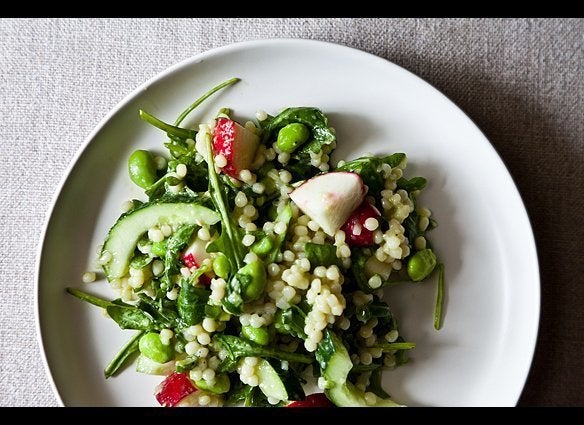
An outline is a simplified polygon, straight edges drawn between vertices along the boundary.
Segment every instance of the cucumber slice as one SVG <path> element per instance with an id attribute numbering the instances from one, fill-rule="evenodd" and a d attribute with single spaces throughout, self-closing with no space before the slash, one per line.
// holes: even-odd
<path id="1" fill-rule="evenodd" d="M 121 216 L 110 230 L 103 246 L 102 253 L 109 252 L 112 260 L 103 266 L 108 281 L 120 278 L 127 274 L 130 261 L 140 237 L 152 227 L 161 224 L 166 224 L 176 227 L 187 224 L 213 225 L 219 221 L 220 215 L 216 212 L 199 204 L 183 202 L 155 202 L 146 204 Z"/>
<path id="2" fill-rule="evenodd" d="M 276 371 L 266 359 L 260 359 L 257 366 L 257 371 L 260 389 L 266 397 L 270 397 L 279 400 L 288 400 L 288 393 L 280 377 Z"/>
<path id="3" fill-rule="evenodd" d="M 331 388 L 324 391 L 327 396 L 336 406 L 341 407 L 403 407 L 403 406 L 390 399 L 384 399 L 377 397 L 375 403 L 371 404 L 368 404 L 365 399 L 365 393 L 361 390 L 355 387 L 350 383 L 346 382 L 345 384 L 339 385 L 335 385 Z"/>
<path id="4" fill-rule="evenodd" d="M 164 363 L 159 363 L 152 360 L 142 354 L 140 354 L 137 359 L 136 364 L 136 372 L 152 375 L 167 375 L 171 374 L 174 370 L 175 364 L 174 360 Z"/>
<path id="5" fill-rule="evenodd" d="M 329 330 L 326 330 L 317 348 L 316 357 L 321 367 L 322 374 L 327 381 L 329 388 L 325 390 L 325 394 L 336 406 L 343 407 L 400 407 L 401 405 L 390 399 L 384 399 L 377 397 L 375 403 L 369 405 L 365 399 L 365 393 L 346 380 L 353 365 L 347 350 L 342 341 L 337 335 Z"/>

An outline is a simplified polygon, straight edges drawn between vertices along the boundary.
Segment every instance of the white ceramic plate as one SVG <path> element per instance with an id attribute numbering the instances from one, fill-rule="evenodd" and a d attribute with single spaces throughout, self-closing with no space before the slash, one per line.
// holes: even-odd
<path id="1" fill-rule="evenodd" d="M 152 392 L 161 378 L 137 374 L 131 368 L 115 378 L 104 380 L 102 370 L 129 335 L 103 316 L 100 310 L 65 294 L 66 286 L 82 287 L 107 297 L 112 295 L 105 283 L 81 284 L 81 274 L 86 270 L 97 270 L 95 250 L 119 215 L 122 201 L 143 196 L 127 177 L 126 160 L 133 149 L 142 148 L 163 152 L 164 134 L 138 119 L 139 108 L 170 122 L 193 100 L 219 82 L 237 75 L 242 81 L 205 102 L 184 124 L 193 124 L 214 115 L 219 107 L 231 107 L 239 119 L 253 118 L 258 108 L 274 113 L 287 106 L 317 106 L 327 113 L 339 137 L 335 159 L 351 159 L 367 152 L 385 154 L 400 151 L 409 154 L 408 175 L 425 175 L 430 182 L 419 202 L 430 207 L 440 226 L 430 234 L 438 254 L 446 266 L 447 295 L 443 330 L 436 332 L 432 324 L 436 283 L 411 284 L 389 289 L 386 297 L 399 320 L 402 334 L 417 344 L 409 364 L 386 374 L 385 386 L 395 399 L 412 406 L 516 405 L 529 371 L 537 334 L 539 314 L 539 274 L 534 239 L 524 205 L 505 166 L 483 134 L 463 112 L 436 89 L 409 72 L 381 58 L 343 46 L 304 40 L 263 40 L 232 45 L 206 52 L 174 66 L 135 90 L 110 113 L 88 137 L 64 179 L 47 221 L 37 261 L 37 284 L 39 332 L 55 392 L 65 406 L 94 405 L 110 406 L 157 405 Z"/>

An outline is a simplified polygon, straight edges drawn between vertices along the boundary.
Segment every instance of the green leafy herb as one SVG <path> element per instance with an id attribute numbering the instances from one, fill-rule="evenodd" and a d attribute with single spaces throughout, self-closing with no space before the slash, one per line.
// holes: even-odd
<path id="1" fill-rule="evenodd" d="M 205 308 L 210 294 L 210 290 L 194 286 L 185 278 L 181 278 L 180 283 L 180 287 L 181 287 L 177 301 L 177 308 L 179 316 L 181 320 L 182 326 L 186 327 L 194 325 L 201 322 L 205 316 Z"/>
<path id="2" fill-rule="evenodd" d="M 389 165 L 393 168 L 396 167 L 403 162 L 407 156 L 403 153 L 395 153 L 386 157 L 366 156 L 350 161 L 346 162 L 342 165 L 337 167 L 336 171 L 347 171 L 354 172 L 360 175 L 367 186 L 368 186 L 370 194 L 378 194 L 384 189 L 384 180 L 383 175 L 380 171 L 381 167 L 384 163 Z"/>
<path id="3" fill-rule="evenodd" d="M 262 346 L 235 336 L 223 334 L 224 335 L 215 335 L 213 341 L 221 345 L 221 346 L 228 353 L 228 357 L 231 361 L 250 356 L 266 357 L 293 362 L 309 364 L 313 361 L 312 357 L 308 355 L 297 353 L 293 353 L 281 350 L 268 346 Z"/>
<path id="4" fill-rule="evenodd" d="M 436 303 L 435 309 L 434 320 L 434 327 L 437 331 L 442 327 L 442 315 L 444 292 L 444 266 L 441 262 L 438 265 L 438 283 Z"/>
<path id="5" fill-rule="evenodd" d="M 315 266 L 320 265 L 327 267 L 333 265 L 342 266 L 340 259 L 336 255 L 336 246 L 329 244 L 319 244 L 308 242 L 305 245 L 305 249 L 306 257 L 310 262 L 310 264 Z"/>
<path id="6" fill-rule="evenodd" d="M 106 379 L 110 377 L 115 376 L 126 364 L 131 361 L 134 356 L 138 353 L 139 341 L 145 331 L 139 331 L 123 346 L 117 354 L 107 366 L 104 370 L 104 374 Z"/>

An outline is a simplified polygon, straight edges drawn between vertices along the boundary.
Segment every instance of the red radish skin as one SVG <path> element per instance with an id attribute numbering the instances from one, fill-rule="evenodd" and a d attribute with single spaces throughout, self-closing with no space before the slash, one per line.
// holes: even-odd
<path id="1" fill-rule="evenodd" d="M 213 150 L 215 155 L 223 155 L 228 163 L 222 169 L 223 172 L 232 177 L 239 179 L 239 173 L 245 169 L 249 169 L 254 159 L 257 148 L 259 144 L 259 137 L 252 132 L 231 119 L 225 118 L 218 118 L 213 137 Z"/>
<path id="2" fill-rule="evenodd" d="M 183 255 L 181 259 L 184 265 L 189 268 L 195 267 L 199 267 L 199 265 L 195 259 L 193 254 L 192 253 L 188 253 L 184 255 Z"/>
<path id="3" fill-rule="evenodd" d="M 353 246 L 360 247 L 372 245 L 374 244 L 374 231 L 368 230 L 365 226 L 365 221 L 369 218 L 373 218 L 378 219 L 381 214 L 377 208 L 365 200 L 351 215 L 342 227 L 341 230 L 345 231 L 345 240 L 349 246 Z"/>
<path id="4" fill-rule="evenodd" d="M 194 253 L 187 253 L 181 257 L 181 261 L 182 261 L 184 265 L 190 269 L 194 267 L 195 268 L 197 268 L 201 266 L 199 264 L 196 260 L 193 254 Z M 210 278 L 207 274 L 203 274 L 198 278 L 199 283 L 205 286 L 210 286 L 211 282 L 211 276 Z"/>
<path id="5" fill-rule="evenodd" d="M 157 388 L 156 395 L 155 395 L 158 402 L 164 407 L 173 407 L 184 398 L 197 390 L 186 374 L 175 372 L 167 377 Z"/>
<path id="6" fill-rule="evenodd" d="M 334 404 L 322 393 L 315 393 L 307 396 L 304 400 L 290 402 L 286 407 L 298 408 L 302 408 L 309 407 L 307 408 L 316 407 L 334 407 Z"/>

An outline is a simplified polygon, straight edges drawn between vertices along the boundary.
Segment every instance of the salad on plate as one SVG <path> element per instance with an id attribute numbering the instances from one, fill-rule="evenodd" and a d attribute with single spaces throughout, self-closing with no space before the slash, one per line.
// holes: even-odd
<path id="1" fill-rule="evenodd" d="M 171 124 L 140 110 L 141 118 L 166 133 L 167 158 L 139 148 L 128 159 L 129 178 L 144 191 L 144 198 L 125 201 L 123 213 L 107 233 L 98 260 L 102 270 L 85 272 L 83 282 L 106 281 L 118 297 L 109 301 L 72 287 L 66 290 L 72 295 L 101 308 L 122 328 L 136 331 L 105 368 L 105 379 L 114 376 L 131 364 L 137 372 L 161 376 L 161 382 L 152 392 L 162 406 L 275 406 L 298 407 L 339 406 L 401 406 L 382 388 L 382 374 L 407 362 L 409 351 L 416 345 L 401 335 L 384 288 L 409 282 L 421 282 L 437 275 L 438 284 L 434 328 L 440 329 L 444 270 L 426 234 L 437 225 L 428 208 L 417 205 L 417 198 L 428 182 L 422 176 L 406 177 L 407 156 L 400 152 L 384 156 L 366 155 L 353 160 L 333 162 L 331 156 L 339 141 L 326 115 L 316 107 L 288 107 L 272 115 L 260 110 L 253 121 L 237 122 L 229 109 L 220 109 L 214 118 L 191 129 L 181 125 L 186 117 L 209 96 L 239 81 L 236 77 L 217 86 L 195 101 Z"/>

